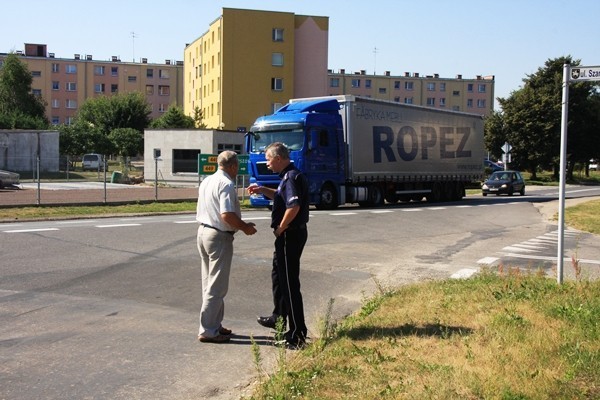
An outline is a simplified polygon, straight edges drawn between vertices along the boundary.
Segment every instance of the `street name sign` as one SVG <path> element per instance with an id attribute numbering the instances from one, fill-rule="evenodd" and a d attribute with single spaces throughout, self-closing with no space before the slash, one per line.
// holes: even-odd
<path id="1" fill-rule="evenodd" d="M 600 66 L 574 66 L 576 67 L 571 67 L 570 72 L 570 81 L 593 81 L 600 80 Z"/>

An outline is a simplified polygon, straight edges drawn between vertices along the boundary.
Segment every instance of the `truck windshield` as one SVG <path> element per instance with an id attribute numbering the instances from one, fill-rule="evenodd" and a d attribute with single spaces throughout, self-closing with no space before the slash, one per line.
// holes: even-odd
<path id="1" fill-rule="evenodd" d="M 276 142 L 281 142 L 285 144 L 290 151 L 296 151 L 302 149 L 304 141 L 304 132 L 300 129 L 296 129 L 292 130 L 279 130 L 255 132 L 251 132 L 251 147 L 250 152 L 257 153 L 262 153 L 269 144 Z"/>

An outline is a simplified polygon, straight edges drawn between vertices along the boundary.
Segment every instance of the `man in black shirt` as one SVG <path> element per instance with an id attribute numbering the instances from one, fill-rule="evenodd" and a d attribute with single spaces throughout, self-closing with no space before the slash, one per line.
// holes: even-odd
<path id="1" fill-rule="evenodd" d="M 277 142 L 268 146 L 265 150 L 265 155 L 267 162 L 267 167 L 280 175 L 281 180 L 277 189 L 270 188 L 254 184 L 248 187 L 249 194 L 259 193 L 273 200 L 272 217 L 271 226 L 276 237 L 272 274 L 272 282 L 274 309 L 271 316 L 263 317 L 258 317 L 258 323 L 264 327 L 275 328 L 277 319 L 282 318 L 285 326 L 286 319 L 289 328 L 285 335 L 285 339 L 288 345 L 297 347 L 303 345 L 307 335 L 299 277 L 300 271 L 300 258 L 308 237 L 306 224 L 309 218 L 309 205 L 308 182 L 305 176 L 291 162 L 288 149 L 283 143 Z"/>

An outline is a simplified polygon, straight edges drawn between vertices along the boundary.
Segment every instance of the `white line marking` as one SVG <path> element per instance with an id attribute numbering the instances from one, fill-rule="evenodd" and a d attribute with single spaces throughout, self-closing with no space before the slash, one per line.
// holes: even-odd
<path id="1" fill-rule="evenodd" d="M 126 227 L 137 226 L 141 226 L 141 224 L 112 224 L 110 225 L 96 225 L 97 228 L 103 228 L 120 227 Z"/>
<path id="2" fill-rule="evenodd" d="M 470 277 L 478 272 L 478 269 L 467 268 L 459 270 L 450 276 L 453 279 L 465 279 Z"/>
<path id="3" fill-rule="evenodd" d="M 189 221 L 174 221 L 175 224 L 186 224 L 197 223 L 199 222 L 195 220 L 191 220 Z"/>
<path id="4" fill-rule="evenodd" d="M 351 215 L 355 215 L 358 213 L 352 212 L 340 212 L 338 213 L 330 213 L 330 215 L 335 216 L 340 216 Z"/>
<path id="5" fill-rule="evenodd" d="M 517 258 L 532 259 L 537 260 L 552 261 L 556 262 L 557 257 L 544 256 L 524 255 L 522 254 L 508 253 L 503 256 Z M 595 264 L 600 265 L 600 260 L 582 259 L 577 259 L 578 263 L 589 264 Z M 565 257 L 564 261 L 568 263 L 572 262 L 571 258 Z"/>
<path id="6" fill-rule="evenodd" d="M 36 232 L 53 231 L 57 231 L 60 229 L 56 228 L 40 228 L 36 229 L 31 229 L 15 230 L 11 230 L 3 231 L 6 233 L 19 233 Z"/>
<path id="7" fill-rule="evenodd" d="M 499 258 L 495 257 L 485 257 L 477 261 L 477 264 L 480 264 L 491 265 L 495 263 L 500 260 Z"/>
<path id="8" fill-rule="evenodd" d="M 517 252 L 521 251 L 522 252 L 534 252 L 537 250 L 530 250 L 513 246 L 508 246 L 501 249 L 504 251 L 508 251 Z"/>
<path id="9" fill-rule="evenodd" d="M 373 210 L 375 211 L 371 211 L 371 213 L 376 214 L 388 213 L 392 213 L 395 211 L 391 210 Z"/>
<path id="10" fill-rule="evenodd" d="M 416 208 L 414 209 L 404 209 L 401 211 L 408 212 L 414 212 L 423 211 L 423 209 Z"/>

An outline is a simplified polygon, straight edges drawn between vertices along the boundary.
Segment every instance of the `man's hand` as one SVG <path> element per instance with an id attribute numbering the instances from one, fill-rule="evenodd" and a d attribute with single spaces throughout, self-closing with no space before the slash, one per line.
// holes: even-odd
<path id="1" fill-rule="evenodd" d="M 241 230 L 247 235 L 252 235 L 256 233 L 257 231 L 254 223 L 246 223 L 246 226 Z"/>

